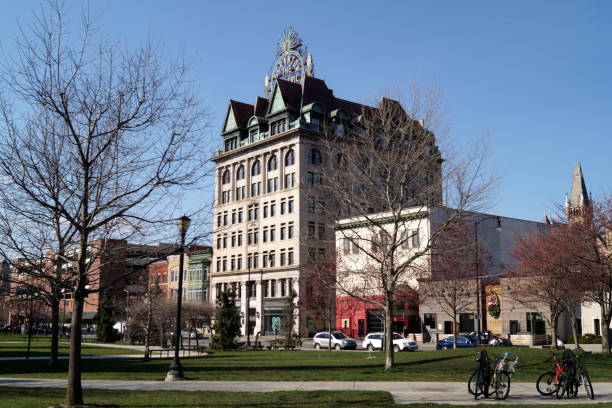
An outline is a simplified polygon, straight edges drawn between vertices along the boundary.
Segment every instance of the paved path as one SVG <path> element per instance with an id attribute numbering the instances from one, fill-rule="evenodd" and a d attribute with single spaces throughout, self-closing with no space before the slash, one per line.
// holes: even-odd
<path id="1" fill-rule="evenodd" d="M 235 391 L 250 392 L 283 391 L 348 390 L 377 391 L 385 391 L 390 392 L 397 403 L 440 403 L 470 405 L 475 403 L 473 396 L 468 394 L 465 383 L 450 382 L 287 382 L 243 381 L 186 381 L 180 382 L 140 381 L 83 380 L 83 387 L 91 389 L 138 390 L 195 391 Z M 566 404 L 612 402 L 612 383 L 594 383 L 595 400 L 590 400 L 585 397 L 583 388 L 579 392 L 579 398 L 559 400 L 553 397 L 543 397 L 538 395 L 533 383 L 512 383 L 510 395 L 506 401 L 484 400 L 479 400 L 478 403 L 507 404 L 538 404 L 561 405 Z M 50 379 L 0 378 L 0 386 L 62 388 L 66 386 L 66 380 Z M 165 374 L 160 373 L 160 380 Z"/>

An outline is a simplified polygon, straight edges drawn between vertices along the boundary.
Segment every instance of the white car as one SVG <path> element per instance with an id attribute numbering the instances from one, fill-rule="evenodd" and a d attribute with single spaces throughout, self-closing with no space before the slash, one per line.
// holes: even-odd
<path id="1" fill-rule="evenodd" d="M 418 349 L 416 341 L 407 339 L 397 333 L 393 333 L 393 345 L 394 351 L 414 351 Z M 376 333 L 371 333 L 366 336 L 363 342 L 362 347 L 371 351 L 378 349 L 382 349 L 384 337 L 384 332 L 378 332 Z"/>

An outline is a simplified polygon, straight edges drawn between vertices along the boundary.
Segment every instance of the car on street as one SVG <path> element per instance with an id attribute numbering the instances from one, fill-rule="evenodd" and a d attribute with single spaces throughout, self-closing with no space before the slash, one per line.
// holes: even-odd
<path id="1" fill-rule="evenodd" d="M 457 336 L 457 348 L 472 347 L 478 346 L 477 339 L 471 339 L 465 336 Z M 438 341 L 436 345 L 436 350 L 442 350 L 453 349 L 454 339 L 453 335 L 446 338 Z"/>
<path id="2" fill-rule="evenodd" d="M 393 333 L 393 345 L 394 351 L 414 351 L 419 348 L 416 341 L 407 339 L 401 335 L 397 333 Z M 384 332 L 377 332 L 375 333 L 370 333 L 363 339 L 362 347 L 371 351 L 378 349 L 382 349 L 383 345 L 384 337 Z"/>
<path id="3" fill-rule="evenodd" d="M 355 350 L 357 346 L 357 342 L 353 339 L 347 336 L 341 332 L 337 331 L 328 332 L 322 332 L 316 333 L 313 339 L 313 347 L 316 349 L 324 349 L 329 348 L 331 341 L 331 348 L 338 350 Z"/>

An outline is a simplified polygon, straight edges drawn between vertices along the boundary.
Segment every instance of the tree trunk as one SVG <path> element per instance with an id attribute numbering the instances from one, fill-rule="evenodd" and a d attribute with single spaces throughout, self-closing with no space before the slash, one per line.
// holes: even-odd
<path id="1" fill-rule="evenodd" d="M 552 349 L 556 349 L 557 347 L 557 333 L 558 317 L 553 317 L 551 320 L 551 345 Z M 535 327 L 532 327 L 533 334 L 535 337 Z"/>
<path id="2" fill-rule="evenodd" d="M 59 300 L 54 299 L 51 303 L 51 346 L 48 367 L 56 367 L 58 362 L 59 340 L 59 321 L 60 315 L 59 304 Z"/>
<path id="3" fill-rule="evenodd" d="M 147 298 L 148 303 L 147 308 L 147 317 L 145 334 L 144 357 L 145 362 L 150 360 L 150 343 L 151 333 L 152 311 L 152 301 L 151 296 L 149 290 Z"/>
<path id="4" fill-rule="evenodd" d="M 83 405 L 83 397 L 81 379 L 81 339 L 82 335 L 81 330 L 82 318 L 84 302 L 84 295 L 79 289 L 75 294 L 72 313 L 70 337 L 70 352 L 67 387 L 66 396 L 64 404 L 67 408 L 79 405 Z"/>
<path id="5" fill-rule="evenodd" d="M 393 337 L 393 324 L 392 295 L 391 293 L 387 293 L 385 301 L 385 334 L 384 341 L 386 358 L 385 365 L 385 370 L 390 369 L 394 367 L 394 360 Z"/>
<path id="6" fill-rule="evenodd" d="M 609 313 L 606 313 L 606 305 L 600 305 L 601 315 L 600 325 L 601 329 L 602 341 L 602 354 L 610 354 L 610 341 L 609 337 L 610 319 Z"/>
<path id="7" fill-rule="evenodd" d="M 26 360 L 29 360 L 31 348 L 31 342 L 33 331 L 33 319 L 30 317 L 28 320 L 26 327 L 27 327 L 27 332 L 28 340 L 27 347 Z"/>
<path id="8" fill-rule="evenodd" d="M 576 348 L 578 348 L 580 347 L 580 343 L 578 334 L 577 325 L 577 320 L 575 316 L 572 316 L 572 330 L 574 338 L 574 343 Z"/>
<path id="9" fill-rule="evenodd" d="M 453 339 L 454 337 L 453 344 L 453 349 L 457 349 L 457 324 L 456 322 L 457 314 L 455 311 L 453 314 Z"/>

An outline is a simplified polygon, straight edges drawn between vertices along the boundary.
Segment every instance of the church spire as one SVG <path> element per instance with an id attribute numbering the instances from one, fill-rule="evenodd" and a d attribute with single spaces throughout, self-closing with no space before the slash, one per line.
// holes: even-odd
<path id="1" fill-rule="evenodd" d="M 575 163 L 572 181 L 572 187 L 570 195 L 569 206 L 573 208 L 583 207 L 589 204 L 589 198 L 584 180 L 583 174 L 580 163 Z"/>

